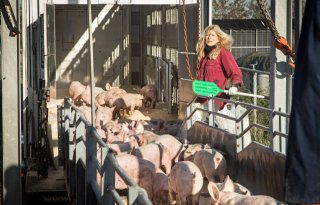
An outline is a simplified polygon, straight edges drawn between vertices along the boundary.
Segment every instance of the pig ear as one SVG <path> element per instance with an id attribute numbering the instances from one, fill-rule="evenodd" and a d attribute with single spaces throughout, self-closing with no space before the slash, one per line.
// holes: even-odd
<path id="1" fill-rule="evenodd" d="M 208 186 L 207 188 L 213 202 L 215 202 L 212 204 L 218 204 L 218 203 L 220 199 L 220 192 L 218 188 L 214 182 L 209 181 Z"/>
<path id="2" fill-rule="evenodd" d="M 106 83 L 105 86 L 105 90 L 108 90 L 106 91 L 110 90 L 111 86 L 109 83 Z"/>
<path id="3" fill-rule="evenodd" d="M 232 180 L 229 176 L 230 175 L 227 175 L 224 181 L 224 189 L 222 190 L 229 191 L 234 191 L 235 189 L 234 184 Z"/>
<path id="4" fill-rule="evenodd" d="M 211 149 L 210 145 L 209 144 L 205 144 L 203 148 L 204 149 Z"/>

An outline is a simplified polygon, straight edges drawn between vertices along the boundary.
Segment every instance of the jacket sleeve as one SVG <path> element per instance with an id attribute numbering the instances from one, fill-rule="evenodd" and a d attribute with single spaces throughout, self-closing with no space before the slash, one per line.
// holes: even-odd
<path id="1" fill-rule="evenodd" d="M 221 49 L 221 62 L 226 75 L 228 76 L 226 77 L 231 79 L 232 85 L 239 85 L 241 88 L 243 84 L 243 80 L 242 73 L 234 58 L 231 53 L 231 52 L 226 49 Z"/>

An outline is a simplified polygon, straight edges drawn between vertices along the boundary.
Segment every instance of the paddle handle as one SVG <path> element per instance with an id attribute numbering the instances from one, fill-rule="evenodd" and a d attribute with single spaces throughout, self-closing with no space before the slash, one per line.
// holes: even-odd
<path id="1" fill-rule="evenodd" d="M 241 92 L 236 92 L 235 96 L 236 95 L 239 95 L 251 97 L 262 98 L 264 98 L 264 96 L 260 95 L 253 94 Z M 229 91 L 227 90 L 223 90 L 224 93 L 229 94 Z"/>

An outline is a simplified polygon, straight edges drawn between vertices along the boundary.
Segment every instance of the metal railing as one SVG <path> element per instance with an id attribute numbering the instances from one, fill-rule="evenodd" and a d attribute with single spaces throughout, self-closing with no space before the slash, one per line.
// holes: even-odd
<path id="1" fill-rule="evenodd" d="M 266 113 L 269 117 L 269 121 L 272 122 L 273 118 L 278 117 L 280 123 L 282 119 L 283 120 L 288 120 L 291 116 L 288 114 L 273 110 L 272 109 L 246 103 L 233 100 L 214 97 L 196 96 L 187 106 L 186 118 L 187 122 L 187 129 L 190 129 L 197 120 L 195 116 L 196 112 L 204 112 L 208 113 L 208 123 L 202 121 L 202 123 L 206 123 L 207 125 L 225 133 L 232 135 L 237 139 L 237 152 L 239 152 L 245 148 L 251 141 L 256 141 L 255 138 L 253 131 L 259 129 L 269 134 L 268 142 L 268 146 L 275 151 L 279 151 L 285 155 L 286 150 L 288 134 L 280 130 L 274 130 L 272 124 L 271 122 L 268 127 L 255 121 L 251 121 L 249 125 L 246 127 L 243 126 L 243 119 L 251 113 L 251 112 L 258 111 Z M 234 117 L 214 111 L 214 100 L 222 101 L 232 105 L 236 107 L 240 105 L 247 110 L 239 116 Z M 240 122 L 242 129 L 240 133 L 231 133 L 227 130 L 221 129 L 215 126 L 214 119 L 216 116 L 233 121 L 235 124 Z M 197 97 L 206 98 L 208 99 L 208 109 L 206 109 L 195 107 L 195 102 Z M 250 142 L 246 141 L 246 143 L 243 142 L 249 139 L 244 139 L 244 135 L 248 132 L 251 132 L 252 130 Z M 280 141 L 275 145 L 274 141 Z"/>
<path id="2" fill-rule="evenodd" d="M 155 65 L 157 70 L 156 75 L 158 91 L 158 99 L 163 102 L 166 102 L 168 107 L 168 113 L 172 113 L 172 92 L 172 67 L 173 63 L 164 59 L 158 57 L 157 59 L 156 57 L 156 65 Z"/>
<path id="3" fill-rule="evenodd" d="M 60 158 L 64 166 L 66 182 L 69 198 L 76 204 L 101 204 L 105 205 L 124 204 L 121 197 L 115 188 L 115 172 L 121 177 L 128 186 L 128 192 L 127 199 L 129 205 L 134 204 L 140 204 L 147 205 L 152 204 L 149 199 L 145 190 L 138 186 L 119 165 L 113 153 L 100 137 L 96 130 L 79 109 L 65 97 L 64 105 L 58 107 L 59 144 L 62 145 L 60 152 L 65 155 Z M 97 156 L 97 147 L 100 147 L 101 157 L 100 161 Z M 101 179 L 99 184 L 97 180 L 97 176 Z"/>

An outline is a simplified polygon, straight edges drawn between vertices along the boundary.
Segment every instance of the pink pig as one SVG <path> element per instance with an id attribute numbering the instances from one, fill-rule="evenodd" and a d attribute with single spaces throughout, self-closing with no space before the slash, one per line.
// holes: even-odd
<path id="1" fill-rule="evenodd" d="M 156 143 L 160 143 L 164 145 L 164 146 L 170 150 L 171 160 L 172 158 L 173 162 L 177 162 L 181 153 L 183 152 L 185 148 L 184 148 L 183 144 L 179 141 L 173 136 L 168 134 L 163 134 L 165 135 L 160 135 L 156 138 L 154 142 Z"/>
<path id="2" fill-rule="evenodd" d="M 169 176 L 169 193 L 171 201 L 172 204 L 176 200 L 182 204 L 187 204 L 187 200 L 186 197 L 191 196 L 192 196 L 192 204 L 198 204 L 198 197 L 200 192 L 203 185 L 203 177 L 199 169 L 193 162 L 187 161 L 181 161 L 176 163 L 173 167 Z"/>
<path id="3" fill-rule="evenodd" d="M 158 91 L 156 86 L 151 84 L 149 84 L 144 86 L 140 89 L 138 89 L 138 91 L 144 98 L 143 103 L 145 107 L 151 107 L 154 109 L 156 106 Z"/>
<path id="4" fill-rule="evenodd" d="M 166 174 L 169 174 L 171 169 L 171 160 L 170 153 L 169 149 L 168 149 L 160 143 L 159 144 L 151 143 L 149 144 L 147 144 L 135 149 L 133 152 L 133 155 L 140 157 L 146 160 L 150 161 L 155 164 L 157 168 L 161 168 Z"/>
<path id="5" fill-rule="evenodd" d="M 69 87 L 69 91 L 68 89 L 69 96 L 73 101 L 74 103 L 78 105 L 81 97 L 81 95 L 84 91 L 86 87 L 78 81 L 75 81 L 71 82 L 71 83 Z"/>
<path id="6" fill-rule="evenodd" d="M 117 117 L 121 118 L 120 114 L 120 110 L 129 110 L 129 115 L 133 114 L 135 108 L 138 107 L 138 108 L 143 106 L 142 105 L 143 96 L 139 94 L 129 93 L 127 93 L 120 96 L 114 96 L 114 99 L 109 99 L 114 102 L 112 106 L 115 106 L 114 114 L 113 115 L 113 119 L 115 119 Z M 111 106 L 111 105 L 112 104 L 108 105 Z"/>
<path id="7" fill-rule="evenodd" d="M 96 128 L 100 129 L 101 128 L 105 125 L 112 120 L 112 115 L 113 109 L 108 107 L 98 107 L 98 109 L 96 111 L 96 115 L 95 124 Z"/>
<path id="8" fill-rule="evenodd" d="M 227 164 L 225 159 L 221 153 L 220 153 L 216 150 L 212 148 L 208 149 L 206 149 L 198 151 L 195 153 L 193 162 L 198 166 L 201 171 L 202 175 L 207 178 L 208 181 L 214 181 L 212 182 L 219 181 L 224 181 L 225 177 L 227 173 Z"/>
<path id="9" fill-rule="evenodd" d="M 169 200 L 169 192 L 168 177 L 162 170 L 158 169 L 154 175 L 153 188 L 153 204 L 156 205 L 167 205 L 170 203 Z"/>
<path id="10" fill-rule="evenodd" d="M 223 188 L 220 192 L 219 189 L 215 183 L 211 182 L 208 183 L 208 190 L 211 197 L 211 205 L 278 205 L 285 204 L 285 203 L 277 201 L 277 200 L 269 196 L 263 195 L 245 195 L 238 193 L 234 192 L 234 184 L 232 180 L 228 177 L 226 177 Z"/>

